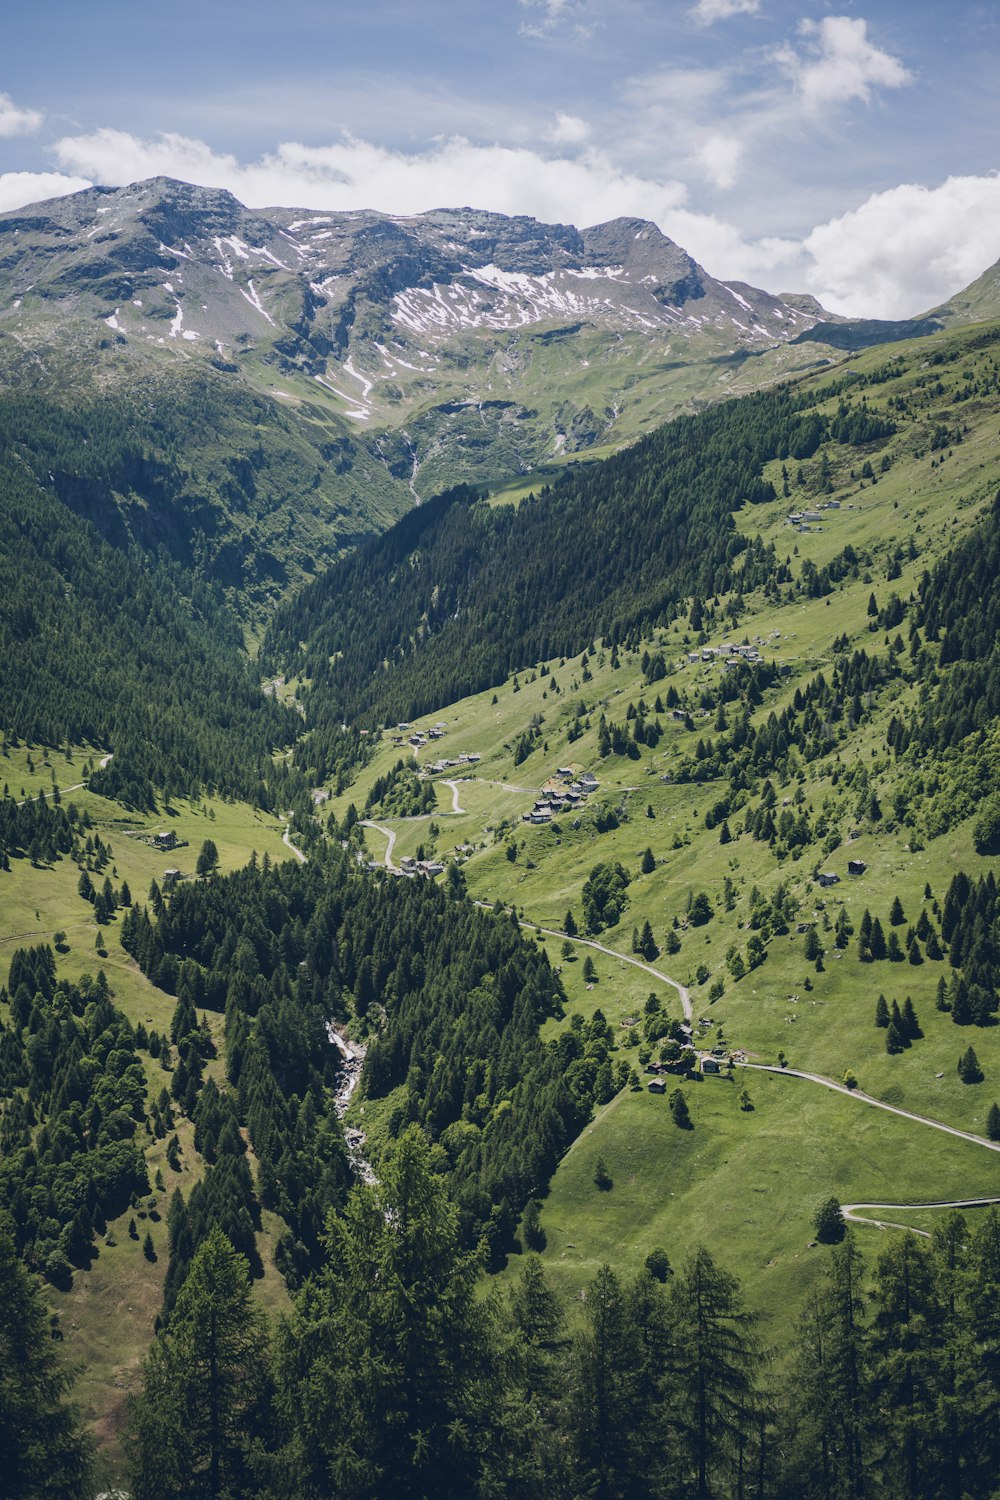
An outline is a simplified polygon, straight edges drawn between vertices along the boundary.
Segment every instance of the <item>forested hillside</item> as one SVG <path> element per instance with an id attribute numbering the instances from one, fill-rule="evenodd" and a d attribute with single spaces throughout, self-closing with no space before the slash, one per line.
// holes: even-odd
<path id="1" fill-rule="evenodd" d="M 386 1129 L 391 1137 L 414 1121 L 443 1146 L 465 1241 L 471 1247 L 485 1236 L 494 1265 L 502 1264 L 529 1193 L 545 1181 L 595 1104 L 611 1097 L 624 1078 L 612 1070 L 607 1036 L 600 1029 L 553 1054 L 539 1040 L 541 1022 L 561 1010 L 562 988 L 545 955 L 523 939 L 515 925 L 479 912 L 456 882 L 450 892 L 430 884 L 371 880 L 354 871 L 339 849 L 313 858 L 309 865 L 251 868 L 222 880 L 179 889 L 156 921 L 134 909 L 126 918 L 121 940 L 158 986 L 178 995 L 177 1029 L 194 1031 L 194 1013 L 203 1006 L 226 1013 L 228 1079 L 261 1169 L 258 1183 L 265 1206 L 279 1209 L 294 1231 L 281 1252 L 281 1266 L 296 1279 L 315 1266 L 326 1210 L 340 1199 L 344 1179 L 332 1178 L 329 1189 L 309 1136 L 329 1119 L 336 1054 L 324 1030 L 328 1022 L 354 1020 L 356 1037 L 370 1036 L 363 1091 L 370 1100 L 393 1099 Z M 199 1076 L 176 1090 L 197 1119 Z"/>
<path id="2" fill-rule="evenodd" d="M 46 390 L 6 392 L 0 400 L 0 461 L 6 470 L 27 469 L 46 492 L 93 526 L 117 549 L 133 547 L 179 565 L 196 579 L 220 590 L 236 616 L 257 629 L 280 597 L 346 548 L 389 525 L 405 506 L 402 486 L 322 408 L 298 401 L 292 410 L 210 372 L 152 376 L 130 388 L 83 392 L 73 403 Z"/>
<path id="3" fill-rule="evenodd" d="M 198 787 L 219 787 L 250 799 L 269 796 L 263 786 L 272 773 L 271 751 L 294 740 L 299 718 L 263 693 L 244 653 L 240 628 L 217 591 L 166 557 L 115 548 L 43 488 L 9 455 L 0 465 L 0 649 L 6 668 L 0 676 L 0 724 L 6 737 L 59 747 L 82 742 L 114 752 L 112 764 L 95 775 L 95 786 L 133 806 L 150 807 L 160 792 L 167 797 Z"/>
<path id="4" fill-rule="evenodd" d="M 732 511 L 775 497 L 762 466 L 775 457 L 796 465 L 811 458 L 827 437 L 853 448 L 867 447 L 896 430 L 890 417 L 867 411 L 865 399 L 828 417 L 821 408 L 844 385 L 796 394 L 773 393 L 722 404 L 697 417 L 683 417 L 605 463 L 575 470 L 516 509 L 477 502 L 472 491 L 459 488 L 407 517 L 384 537 L 354 553 L 278 611 L 263 650 L 268 663 L 311 681 L 310 697 L 335 713 L 384 722 L 414 716 L 501 681 L 509 671 L 541 659 L 573 654 L 598 634 L 610 642 L 671 617 L 687 596 L 753 590 L 780 569 L 734 529 Z"/>

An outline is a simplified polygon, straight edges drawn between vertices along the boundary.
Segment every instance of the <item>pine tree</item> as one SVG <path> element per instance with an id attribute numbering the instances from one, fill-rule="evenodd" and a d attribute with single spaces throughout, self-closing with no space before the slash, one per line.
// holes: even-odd
<path id="1" fill-rule="evenodd" d="M 668 1102 L 674 1122 L 681 1129 L 692 1129 L 692 1124 L 686 1098 L 682 1090 L 678 1088 L 671 1092 Z"/>
<path id="2" fill-rule="evenodd" d="M 933 1259 L 913 1235 L 901 1235 L 877 1262 L 872 1296 L 875 1309 L 872 1328 L 872 1379 L 887 1417 L 880 1420 L 874 1470 L 890 1493 L 916 1497 L 926 1495 L 934 1468 L 935 1451 L 940 1435 L 940 1348 L 946 1320 L 938 1295 Z"/>
<path id="3" fill-rule="evenodd" d="M 568 1342 L 560 1300 L 547 1284 L 540 1259 L 531 1254 L 508 1294 L 507 1303 L 513 1338 L 512 1350 L 515 1380 L 514 1408 L 505 1410 L 505 1427 L 514 1435 L 509 1476 L 512 1494 L 531 1495 L 567 1494 L 569 1458 L 565 1434 L 565 1404 L 568 1358 Z"/>
<path id="4" fill-rule="evenodd" d="M 636 1333 L 621 1284 L 608 1265 L 602 1267 L 588 1289 L 584 1310 L 587 1325 L 575 1344 L 575 1379 L 571 1413 L 577 1493 L 594 1493 L 615 1500 L 627 1493 L 624 1485 L 636 1459 L 637 1408 L 642 1396 L 636 1367 L 638 1351 Z"/>
<path id="5" fill-rule="evenodd" d="M 890 1021 L 890 1017 L 888 1007 L 884 995 L 880 994 L 876 1003 L 875 1018 L 875 1027 L 888 1028 Z"/>
<path id="6" fill-rule="evenodd" d="M 893 900 L 890 912 L 889 921 L 892 926 L 897 926 L 901 925 L 906 921 L 904 911 L 898 893 Z"/>
<path id="7" fill-rule="evenodd" d="M 996 1141 L 1000 1141 L 1000 1107 L 995 1100 L 990 1108 L 987 1117 L 987 1134 L 990 1140 Z"/>
<path id="8" fill-rule="evenodd" d="M 790 1385 L 792 1428 L 788 1493 L 814 1500 L 855 1500 L 865 1494 L 865 1447 L 871 1404 L 865 1300 L 862 1291 L 864 1267 L 850 1231 L 842 1244 L 832 1250 L 823 1284 L 810 1298 L 801 1321 Z"/>
<path id="9" fill-rule="evenodd" d="M 524 1213 L 522 1221 L 522 1229 L 525 1244 L 529 1250 L 540 1252 L 546 1247 L 546 1236 L 540 1222 L 540 1205 L 536 1199 L 530 1199 Z"/>
<path id="10" fill-rule="evenodd" d="M 886 958 L 887 954 L 886 942 L 880 920 L 875 917 L 871 927 L 870 951 L 873 960 L 881 960 Z"/>
<path id="11" fill-rule="evenodd" d="M 48 1314 L 28 1273 L 19 1260 L 6 1220 L 0 1220 L 0 1488 L 6 1500 L 87 1500 L 95 1493 L 91 1478 L 91 1451 L 75 1410 L 66 1399 L 71 1380 L 50 1334 Z"/>
<path id="12" fill-rule="evenodd" d="M 891 1020 L 886 1033 L 886 1051 L 890 1054 L 900 1054 L 905 1048 L 905 1039 L 896 1023 Z"/>
<path id="13" fill-rule="evenodd" d="M 211 839 L 206 839 L 202 844 L 196 863 L 196 875 L 200 878 L 205 879 L 217 872 L 219 865 L 219 854 L 215 842 Z"/>
<path id="14" fill-rule="evenodd" d="M 613 1186 L 613 1180 L 608 1170 L 607 1165 L 603 1156 L 599 1156 L 596 1162 L 593 1177 L 594 1184 L 603 1192 L 610 1191 Z"/>
<path id="15" fill-rule="evenodd" d="M 641 863 L 641 874 L 649 874 L 655 871 L 656 863 L 652 850 L 647 846 L 642 856 Z"/>
<path id="16" fill-rule="evenodd" d="M 817 1210 L 813 1221 L 817 1239 L 820 1243 L 829 1244 L 839 1243 L 844 1237 L 846 1227 L 841 1206 L 836 1198 L 832 1197 L 824 1201 Z"/>
<path id="17" fill-rule="evenodd" d="M 923 1036 L 911 997 L 907 996 L 902 1009 L 901 1021 L 903 1034 L 909 1040 L 916 1040 Z"/>

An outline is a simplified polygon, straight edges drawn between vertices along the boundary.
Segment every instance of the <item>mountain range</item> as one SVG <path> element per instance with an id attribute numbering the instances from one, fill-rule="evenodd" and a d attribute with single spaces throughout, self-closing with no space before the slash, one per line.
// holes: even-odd
<path id="1" fill-rule="evenodd" d="M 626 217 L 585 229 L 463 208 L 415 215 L 246 208 L 229 193 L 158 177 L 120 189 L 94 188 L 0 216 L 0 380 L 56 398 L 115 400 L 141 390 L 178 412 L 212 410 L 212 440 L 230 466 L 244 462 L 246 431 L 232 432 L 224 411 L 251 395 L 256 430 L 285 429 L 309 450 L 293 490 L 300 493 L 313 466 L 326 516 L 299 557 L 274 542 L 275 566 L 290 582 L 439 490 L 464 479 L 496 484 L 576 456 L 611 451 L 678 413 L 840 360 L 851 350 L 989 316 L 998 304 L 996 267 L 962 295 L 922 318 L 891 323 L 833 317 L 809 296 L 772 293 L 715 278 L 650 222 Z M 196 470 L 206 447 L 195 426 L 189 450 Z M 287 496 L 271 484 L 280 514 Z"/>
<path id="2" fill-rule="evenodd" d="M 444 210 L 415 216 L 246 209 L 230 194 L 160 178 L 119 189 L 96 188 L 0 216 L 0 372 L 20 382 L 65 388 L 86 379 L 105 391 L 151 378 L 163 382 L 203 370 L 223 384 L 246 384 L 278 405 L 321 410 L 382 469 L 387 491 L 403 486 L 410 501 L 458 479 L 507 477 L 563 455 L 622 442 L 691 404 L 771 381 L 779 373 L 817 363 L 817 351 L 787 347 L 829 316 L 809 298 L 780 298 L 740 282 L 719 282 L 648 221 L 624 218 L 583 230 L 468 209 Z"/>

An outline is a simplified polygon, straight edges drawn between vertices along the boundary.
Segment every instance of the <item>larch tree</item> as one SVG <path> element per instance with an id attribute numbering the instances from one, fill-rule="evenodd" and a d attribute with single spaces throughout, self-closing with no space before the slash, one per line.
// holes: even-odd
<path id="1" fill-rule="evenodd" d="M 144 1361 L 141 1390 L 131 1403 L 126 1444 L 132 1500 L 240 1500 L 258 1493 L 249 1453 L 251 1433 L 261 1437 L 268 1426 L 268 1337 L 263 1313 L 253 1303 L 248 1264 L 218 1228 L 211 1230 L 195 1254 L 165 1331 L 161 1331 Z"/>

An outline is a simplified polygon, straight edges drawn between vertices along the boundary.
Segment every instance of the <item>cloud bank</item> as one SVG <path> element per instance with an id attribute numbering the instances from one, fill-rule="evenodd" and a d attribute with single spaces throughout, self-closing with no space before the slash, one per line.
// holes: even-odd
<path id="1" fill-rule="evenodd" d="M 62 139 L 54 149 L 61 172 L 0 175 L 0 209 L 8 209 L 96 184 L 120 185 L 162 174 L 230 191 L 250 207 L 284 206 L 337 210 L 370 208 L 408 215 L 440 207 L 474 207 L 585 226 L 623 215 L 652 219 L 717 277 L 750 281 L 774 290 L 809 291 L 831 310 L 851 315 L 894 318 L 914 315 L 946 299 L 978 276 L 1000 254 L 1000 175 L 950 177 L 939 185 L 905 184 L 880 193 L 798 238 L 752 238 L 725 219 L 693 208 L 683 182 L 627 172 L 606 152 L 589 146 L 585 121 L 557 115 L 551 128 L 552 151 L 477 144 L 458 136 L 420 151 L 407 154 L 348 135 L 325 147 L 286 142 L 251 163 L 213 150 L 202 141 L 170 132 L 151 139 L 106 129 Z M 705 142 L 706 151 L 717 152 L 716 170 L 726 171 L 727 142 Z"/>

